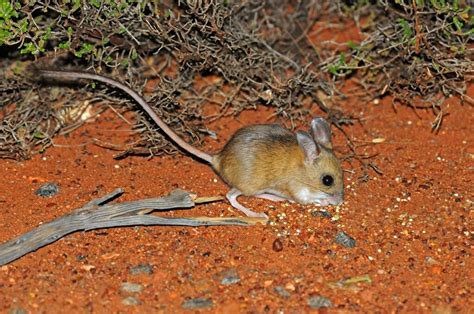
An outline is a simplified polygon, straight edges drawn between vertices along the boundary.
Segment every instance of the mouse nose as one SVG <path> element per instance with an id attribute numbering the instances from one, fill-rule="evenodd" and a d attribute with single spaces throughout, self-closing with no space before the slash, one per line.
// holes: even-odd
<path id="1" fill-rule="evenodd" d="M 335 194 L 330 197 L 329 202 L 332 205 L 339 205 L 343 203 L 343 194 L 341 193 L 337 193 L 339 194 Z"/>

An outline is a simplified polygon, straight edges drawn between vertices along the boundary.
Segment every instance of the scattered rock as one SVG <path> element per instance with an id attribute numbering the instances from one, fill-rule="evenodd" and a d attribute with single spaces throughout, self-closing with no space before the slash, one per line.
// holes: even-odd
<path id="1" fill-rule="evenodd" d="M 78 254 L 80 255 L 76 255 L 76 260 L 78 261 L 82 261 L 86 259 L 87 258 L 86 255 Z"/>
<path id="2" fill-rule="evenodd" d="M 280 296 L 284 298 L 285 298 L 285 299 L 290 297 L 290 294 L 284 287 L 280 286 L 276 286 L 274 289 L 275 292 Z"/>
<path id="3" fill-rule="evenodd" d="M 35 192 L 36 195 L 43 197 L 50 197 L 56 195 L 58 192 L 59 194 L 59 187 L 56 183 L 52 183 L 48 182 L 50 183 L 46 183 L 39 187 Z"/>
<path id="4" fill-rule="evenodd" d="M 333 306 L 332 302 L 327 298 L 322 296 L 313 296 L 309 298 L 307 302 L 310 307 L 314 309 L 324 308 L 331 307 Z"/>
<path id="5" fill-rule="evenodd" d="M 296 288 L 293 283 L 289 282 L 285 285 L 285 289 L 286 289 L 293 292 L 294 290 L 295 292 Z"/>
<path id="6" fill-rule="evenodd" d="M 439 264 L 439 262 L 435 260 L 435 259 L 430 256 L 425 256 L 425 263 L 427 263 L 429 265 L 434 265 Z"/>
<path id="7" fill-rule="evenodd" d="M 426 190 L 431 189 L 429 188 L 433 187 L 433 180 L 431 179 L 428 180 L 418 185 L 419 188 Z"/>
<path id="8" fill-rule="evenodd" d="M 123 299 L 122 300 L 122 304 L 131 306 L 136 305 L 142 304 L 141 303 L 141 301 L 134 297 L 130 296 Z"/>
<path id="9" fill-rule="evenodd" d="M 348 235 L 344 232 L 343 231 L 339 231 L 336 236 L 335 239 L 335 241 L 336 243 L 348 248 L 352 248 L 355 247 L 356 243 L 355 239 L 354 239 Z"/>
<path id="10" fill-rule="evenodd" d="M 332 214 L 327 211 L 319 210 L 311 212 L 311 215 L 314 217 L 318 217 L 330 219 L 332 218 Z"/>
<path id="11" fill-rule="evenodd" d="M 148 264 L 138 264 L 138 265 L 131 267 L 129 271 L 130 274 L 133 275 L 143 274 L 150 275 L 153 273 L 153 269 L 152 265 Z"/>
<path id="12" fill-rule="evenodd" d="M 283 244 L 279 238 L 278 238 L 276 239 L 275 239 L 272 245 L 272 249 L 276 252 L 279 252 L 283 250 Z"/>
<path id="13" fill-rule="evenodd" d="M 234 284 L 240 282 L 240 278 L 238 277 L 226 277 L 221 280 L 221 284 L 226 285 Z"/>
<path id="14" fill-rule="evenodd" d="M 240 282 L 240 278 L 236 270 L 232 268 L 233 269 L 229 269 L 220 273 L 220 277 L 222 278 L 220 282 L 224 285 L 229 285 L 234 284 Z"/>
<path id="15" fill-rule="evenodd" d="M 10 308 L 8 312 L 8 314 L 25 314 L 29 313 L 24 309 L 19 307 L 13 307 L 15 308 Z"/>
<path id="16" fill-rule="evenodd" d="M 133 293 L 138 293 L 142 291 L 143 289 L 143 285 L 134 283 L 127 282 L 123 282 L 120 289 L 123 291 Z"/>
<path id="17" fill-rule="evenodd" d="M 194 299 L 189 299 L 183 302 L 181 306 L 185 309 L 198 309 L 209 308 L 213 306 L 213 303 L 211 299 L 205 298 L 196 298 Z"/>

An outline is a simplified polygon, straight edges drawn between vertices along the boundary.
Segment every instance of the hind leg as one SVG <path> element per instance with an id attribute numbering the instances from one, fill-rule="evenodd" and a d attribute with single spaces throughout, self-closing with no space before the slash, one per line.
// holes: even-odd
<path id="1" fill-rule="evenodd" d="M 237 209 L 244 213 L 245 215 L 249 217 L 262 218 L 268 218 L 267 214 L 261 213 L 256 213 L 240 204 L 237 199 L 238 196 L 242 195 L 241 191 L 235 188 L 232 188 L 227 194 L 226 196 L 232 206 Z"/>

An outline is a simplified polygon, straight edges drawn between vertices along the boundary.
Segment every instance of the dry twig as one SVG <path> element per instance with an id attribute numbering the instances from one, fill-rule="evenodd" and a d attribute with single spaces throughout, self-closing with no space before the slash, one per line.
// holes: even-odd
<path id="1" fill-rule="evenodd" d="M 164 197 L 129 202 L 106 204 L 123 193 L 123 189 L 118 189 L 113 192 L 101 198 L 92 201 L 72 213 L 43 224 L 31 231 L 0 245 L 0 265 L 4 265 L 40 248 L 56 241 L 68 234 L 82 230 L 87 231 L 95 229 L 117 227 L 144 225 L 189 226 L 210 226 L 227 225 L 250 226 L 259 223 L 267 223 L 265 218 L 251 218 L 247 217 L 225 218 L 195 217 L 191 218 L 169 218 L 146 215 L 155 210 L 169 210 L 194 207 L 196 203 L 201 203 L 222 199 L 213 197 L 207 198 L 195 198 L 187 192 L 182 190 L 176 190 Z"/>

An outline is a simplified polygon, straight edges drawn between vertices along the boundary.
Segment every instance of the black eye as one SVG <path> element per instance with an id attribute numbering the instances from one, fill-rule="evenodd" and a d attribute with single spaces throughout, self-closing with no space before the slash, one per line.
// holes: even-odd
<path id="1" fill-rule="evenodd" d="M 325 175 L 322 177 L 322 181 L 324 185 L 329 187 L 330 185 L 331 187 L 334 182 L 334 178 L 330 175 Z"/>

